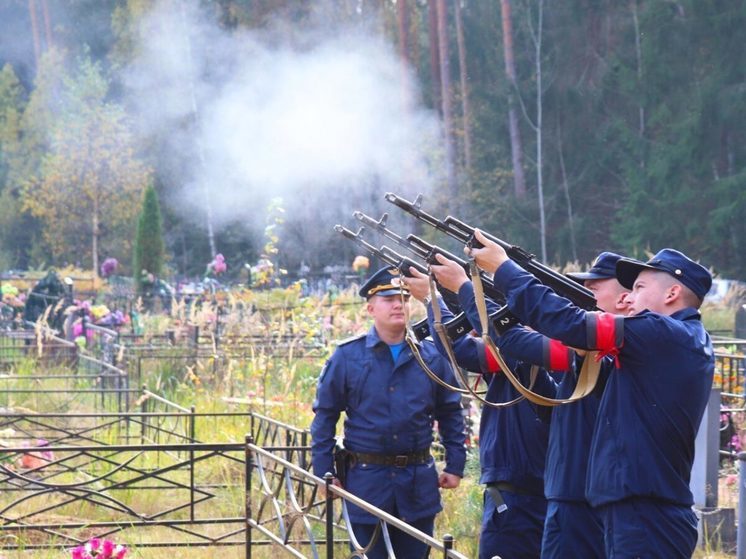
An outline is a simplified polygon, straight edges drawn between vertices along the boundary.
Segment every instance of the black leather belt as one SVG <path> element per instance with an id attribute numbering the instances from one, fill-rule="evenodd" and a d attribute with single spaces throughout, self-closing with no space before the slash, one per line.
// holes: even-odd
<path id="1" fill-rule="evenodd" d="M 401 468 L 411 465 L 419 465 L 428 463 L 431 457 L 429 447 L 418 451 L 394 455 L 351 452 L 354 463 L 393 466 Z"/>
<path id="2" fill-rule="evenodd" d="M 514 485 L 508 482 L 492 482 L 487 484 L 488 487 L 494 487 L 500 491 L 504 491 L 520 495 L 534 496 L 539 497 L 544 497 L 543 492 L 535 490 L 525 488 Z"/>

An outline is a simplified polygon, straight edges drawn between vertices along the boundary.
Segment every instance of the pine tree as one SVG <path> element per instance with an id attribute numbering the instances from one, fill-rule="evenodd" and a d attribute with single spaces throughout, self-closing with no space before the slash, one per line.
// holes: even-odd
<path id="1" fill-rule="evenodd" d="M 138 294 L 142 287 L 143 272 L 152 273 L 156 278 L 162 273 L 165 247 L 162 231 L 162 221 L 159 203 L 156 191 L 152 185 L 146 188 L 143 198 L 142 208 L 137 225 L 133 255 L 133 274 Z"/>

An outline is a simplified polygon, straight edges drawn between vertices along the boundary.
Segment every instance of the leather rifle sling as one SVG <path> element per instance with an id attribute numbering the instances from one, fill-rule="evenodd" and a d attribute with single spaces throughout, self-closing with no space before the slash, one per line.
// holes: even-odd
<path id="1" fill-rule="evenodd" d="M 495 408 L 509 407 L 518 403 L 525 398 L 520 394 L 515 399 L 505 402 L 492 402 L 481 397 L 486 391 L 478 392 L 471 388 L 457 363 L 451 344 L 441 320 L 442 316 L 438 303 L 435 285 L 431 276 L 430 283 L 431 302 L 434 318 L 434 326 L 440 340 L 446 351 L 450 363 L 458 379 L 465 388 L 457 388 L 450 385 L 438 377 L 428 366 L 422 358 L 413 336 L 408 333 L 406 339 L 417 361 L 429 377 L 442 386 L 463 394 L 469 394 L 484 405 Z M 538 376 L 538 367 L 532 367 L 530 375 L 530 385 L 533 386 L 535 380 Z"/>
<path id="2" fill-rule="evenodd" d="M 577 380 L 576 386 L 570 397 L 563 399 L 550 398 L 532 391 L 533 381 L 529 388 L 525 387 L 509 368 L 505 362 L 500 351 L 489 336 L 488 323 L 488 318 L 483 287 L 475 262 L 471 258 L 470 263 L 477 307 L 482 329 L 482 338 L 486 346 L 500 366 L 503 372 L 516 390 L 528 400 L 538 405 L 549 406 L 555 406 L 574 402 L 590 394 L 594 389 L 599 377 L 601 364 L 598 351 L 589 351 L 586 355 Z"/>

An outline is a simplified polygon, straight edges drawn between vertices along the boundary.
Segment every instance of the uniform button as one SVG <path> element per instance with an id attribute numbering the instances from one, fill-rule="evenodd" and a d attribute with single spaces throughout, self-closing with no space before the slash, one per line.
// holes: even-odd
<path id="1" fill-rule="evenodd" d="M 394 440 L 397 440 L 398 439 L 398 435 L 394 434 L 393 437 Z"/>
<path id="2" fill-rule="evenodd" d="M 392 386 L 389 387 L 390 392 L 392 392 L 396 389 Z"/>

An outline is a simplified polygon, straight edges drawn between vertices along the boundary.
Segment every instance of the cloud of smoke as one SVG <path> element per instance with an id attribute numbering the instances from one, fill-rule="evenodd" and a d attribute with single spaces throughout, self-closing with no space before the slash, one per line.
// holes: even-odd
<path id="1" fill-rule="evenodd" d="M 238 220 L 263 223 L 262 215 L 270 198 L 281 196 L 290 210 L 301 206 L 307 215 L 323 215 L 332 221 L 348 215 L 355 203 L 380 199 L 387 189 L 408 194 L 429 189 L 439 155 L 439 126 L 437 116 L 417 105 L 414 76 L 406 70 L 390 45 L 361 24 L 332 29 L 317 26 L 292 33 L 241 33 L 222 30 L 195 8 L 186 8 L 184 3 L 162 2 L 143 22 L 141 53 L 128 70 L 125 81 L 149 137 L 156 137 L 175 163 L 171 166 L 173 186 L 179 190 L 178 200 L 186 214 L 203 217 L 208 203 L 217 225 Z M 331 203 L 339 212 L 328 211 Z"/>

